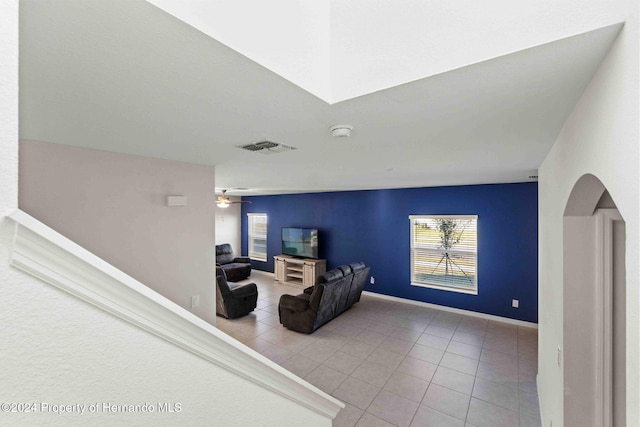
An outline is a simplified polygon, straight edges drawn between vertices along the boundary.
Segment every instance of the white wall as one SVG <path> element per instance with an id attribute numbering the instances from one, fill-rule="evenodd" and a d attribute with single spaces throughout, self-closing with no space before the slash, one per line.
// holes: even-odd
<path id="1" fill-rule="evenodd" d="M 0 2 L 0 64 L 0 234 L 0 265 L 4 266 L 8 259 L 7 244 L 9 243 L 11 227 L 7 225 L 8 220 L 4 217 L 17 208 L 18 202 L 18 60 L 19 53 L 18 38 L 18 0 Z M 5 284 L 4 279 L 0 284 Z"/>
<path id="2" fill-rule="evenodd" d="M 241 253 L 241 204 L 237 203 L 238 204 L 232 204 L 227 208 L 223 208 L 215 207 L 215 241 L 216 245 L 227 243 L 231 244 L 236 256 L 248 255 Z M 241 197 L 230 197 L 230 200 L 235 201 L 241 200 Z"/>
<path id="3" fill-rule="evenodd" d="M 21 209 L 164 296 L 208 321 L 215 322 L 215 310 L 214 185 L 215 175 L 213 167 L 127 155 L 61 145 L 22 140 L 20 144 L 20 176 L 19 205 Z M 187 207 L 168 207 L 166 201 L 167 195 L 183 195 L 187 197 Z M 191 308 L 192 295 L 200 295 L 200 307 Z"/>
<path id="4" fill-rule="evenodd" d="M 0 425 L 93 425 L 97 426 L 130 425 L 150 426 L 165 425 L 208 425 L 214 420 L 218 425 L 237 426 L 327 425 L 317 414 L 299 407 L 275 394 L 258 388 L 254 384 L 238 378 L 197 357 L 17 270 L 9 267 L 10 250 L 15 227 L 6 215 L 18 208 L 18 0 L 0 1 L 0 136 L 0 300 L 2 304 L 0 315 L 1 368 L 0 373 L 0 402 L 43 402 L 58 404 L 109 402 L 121 404 L 137 404 L 159 402 L 181 403 L 182 412 L 171 414 L 120 414 L 76 415 L 0 413 Z"/>
<path id="5" fill-rule="evenodd" d="M 525 49 L 619 22 L 620 15 L 611 2 L 599 0 L 547 0 L 525 1 L 491 0 L 479 1 L 404 1 L 401 8 L 396 1 L 344 0 L 331 0 L 332 37 L 331 54 L 333 80 L 332 90 L 334 103 L 377 90 L 405 83 Z"/>
<path id="6" fill-rule="evenodd" d="M 257 1 L 252 2 L 231 0 L 199 1 L 147 0 L 152 4 L 162 9 L 278 74 L 322 99 L 329 101 L 331 97 L 330 66 L 330 49 L 329 27 L 330 9 L 328 1 L 301 1 L 297 0 Z"/>
<path id="7" fill-rule="evenodd" d="M 607 0 L 543 0 L 529 1 L 487 0 L 483 1 L 459 0 L 454 2 L 412 1 L 399 2 L 391 0 L 323 0 L 309 1 L 279 0 L 267 2 L 260 0 L 218 0 L 214 2 L 198 0 L 148 0 L 148 1 L 330 103 L 338 102 L 440 73 L 619 22 L 617 13 Z"/>
<path id="8" fill-rule="evenodd" d="M 543 425 L 547 427 L 552 420 L 555 427 L 563 425 L 563 381 L 562 368 L 556 365 L 556 347 L 563 347 L 563 213 L 570 193 L 577 180 L 586 173 L 591 173 L 601 180 L 610 193 L 626 223 L 627 239 L 626 255 L 627 281 L 626 296 L 627 330 L 627 426 L 640 425 L 640 369 L 639 272 L 638 268 L 639 252 L 639 106 L 639 9 L 637 0 L 617 0 L 614 7 L 624 12 L 626 23 L 619 37 L 565 124 L 558 138 L 539 170 L 539 378 L 539 394 L 544 416 Z"/>

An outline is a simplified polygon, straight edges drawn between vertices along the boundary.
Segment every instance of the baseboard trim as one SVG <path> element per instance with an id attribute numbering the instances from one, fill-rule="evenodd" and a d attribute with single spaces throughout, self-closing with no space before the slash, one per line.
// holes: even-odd
<path id="1" fill-rule="evenodd" d="M 476 317 L 489 320 L 497 321 L 501 322 L 529 328 L 538 329 L 538 325 L 535 323 L 529 322 L 493 315 L 482 313 L 435 304 L 418 301 L 376 293 L 368 291 L 363 291 L 363 294 L 374 297 L 418 306 L 423 307 L 436 309 L 453 313 Z"/>
<path id="2" fill-rule="evenodd" d="M 18 210 L 9 215 L 16 225 L 10 265 L 107 312 L 236 375 L 254 383 L 271 392 L 332 420 L 344 406 L 343 403 L 300 378 L 154 291 L 24 212 Z"/>
<path id="3" fill-rule="evenodd" d="M 545 420 L 542 403 L 540 396 L 539 389 L 540 391 L 539 382 L 539 378 L 540 378 L 539 374 L 536 374 L 536 386 L 538 401 L 540 416 L 541 423 L 544 427 L 544 422 Z"/>

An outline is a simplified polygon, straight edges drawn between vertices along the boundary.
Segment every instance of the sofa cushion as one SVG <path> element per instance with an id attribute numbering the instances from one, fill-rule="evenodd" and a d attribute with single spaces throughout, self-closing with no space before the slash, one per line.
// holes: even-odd
<path id="1" fill-rule="evenodd" d="M 322 275 L 319 277 L 318 282 L 322 284 L 327 283 L 329 283 L 340 279 L 344 277 L 344 275 L 342 271 L 337 269 L 333 269 L 326 272 Z"/>
<path id="2" fill-rule="evenodd" d="M 350 264 L 349 265 L 349 266 L 354 273 L 364 270 L 366 267 L 366 265 L 362 262 L 358 262 Z"/>
<path id="3" fill-rule="evenodd" d="M 344 277 L 352 273 L 350 266 L 346 265 L 343 265 L 339 266 L 335 269 L 342 271 Z"/>
<path id="4" fill-rule="evenodd" d="M 302 312 L 308 309 L 309 305 L 309 300 L 285 294 L 286 295 L 282 295 L 279 301 L 279 310 L 288 310 L 294 312 Z"/>
<path id="5" fill-rule="evenodd" d="M 367 279 L 369 275 L 370 267 L 366 267 L 364 263 L 360 262 L 350 264 L 350 268 L 352 269 L 353 273 L 353 279 L 349 293 L 348 299 L 347 303 L 349 307 L 351 306 L 360 300 L 361 294 L 364 289 L 366 285 Z"/>
<path id="6" fill-rule="evenodd" d="M 353 277 L 351 268 L 347 265 L 342 265 L 335 268 L 343 273 L 343 278 L 338 282 L 338 286 L 336 290 L 337 296 L 337 302 L 335 306 L 335 310 L 334 317 L 347 310 L 350 306 L 348 303 L 349 298 L 348 297 L 352 285 Z"/>
<path id="7" fill-rule="evenodd" d="M 229 270 L 246 268 L 246 267 L 250 266 L 250 264 L 244 263 L 230 262 L 232 263 L 223 264 L 219 267 L 222 268 L 226 273 L 228 277 L 229 274 Z"/>

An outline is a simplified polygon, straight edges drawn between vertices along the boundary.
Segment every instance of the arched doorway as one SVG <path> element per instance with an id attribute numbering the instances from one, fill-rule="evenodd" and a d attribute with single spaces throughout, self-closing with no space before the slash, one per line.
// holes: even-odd
<path id="1" fill-rule="evenodd" d="M 598 178 L 589 174 L 581 177 L 576 183 L 568 200 L 563 219 L 563 300 L 564 320 L 563 324 L 564 344 L 564 426 L 592 426 L 615 427 L 625 426 L 625 391 L 626 387 L 625 354 L 625 223 L 608 191 Z"/>

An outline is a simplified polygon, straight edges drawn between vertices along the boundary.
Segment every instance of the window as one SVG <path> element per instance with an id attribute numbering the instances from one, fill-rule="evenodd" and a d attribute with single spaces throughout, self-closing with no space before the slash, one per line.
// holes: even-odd
<path id="1" fill-rule="evenodd" d="M 411 236 L 411 285 L 420 286 L 472 294 L 477 294 L 477 216 L 410 216 Z"/>
<path id="2" fill-rule="evenodd" d="M 267 260 L 267 214 L 261 213 L 248 213 L 248 253 L 250 258 L 254 260 L 266 262 Z"/>

